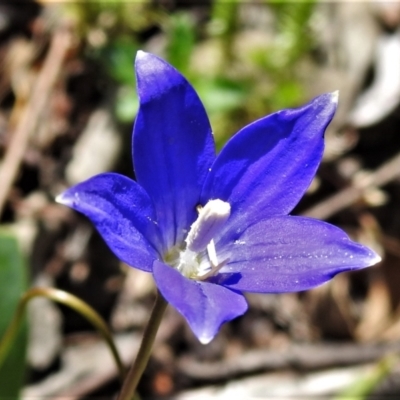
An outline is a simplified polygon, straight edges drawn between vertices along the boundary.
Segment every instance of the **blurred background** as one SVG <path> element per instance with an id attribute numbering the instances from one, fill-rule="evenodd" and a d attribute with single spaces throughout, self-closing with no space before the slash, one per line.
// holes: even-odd
<path id="1" fill-rule="evenodd" d="M 162 56 L 182 72 L 198 91 L 210 117 L 218 148 L 244 125 L 279 109 L 299 106 L 321 93 L 340 90 L 339 109 L 326 135 L 326 152 L 317 177 L 294 213 L 324 219 L 345 229 L 352 238 L 374 248 L 384 259 L 379 265 L 360 272 L 340 275 L 328 284 L 306 293 L 278 295 L 247 295 L 250 307 L 245 315 L 224 326 L 216 339 L 206 346 L 200 344 L 174 309 L 168 309 L 156 340 L 152 358 L 139 389 L 142 398 L 202 399 L 207 398 L 296 398 L 363 399 L 400 398 L 400 129 L 400 2 L 227 1 L 223 0 L 73 1 L 0 1 L 0 208 L 2 229 L 16 237 L 21 251 L 10 256 L 12 268 L 7 270 L 3 255 L 0 271 L 0 332 L 4 332 L 22 289 L 32 286 L 56 287 L 73 293 L 93 306 L 110 325 L 123 358 L 128 365 L 133 359 L 154 298 L 152 276 L 120 264 L 85 218 L 54 202 L 54 197 L 66 188 L 100 172 L 113 171 L 134 177 L 130 150 L 131 130 L 138 106 L 133 67 L 136 51 L 140 49 Z M 26 323 L 6 364 L 0 370 L 0 399 L 16 399 L 16 388 L 22 386 L 21 399 L 112 399 L 119 387 L 116 368 L 103 341 L 88 322 L 74 312 L 45 299 L 36 299 L 29 304 Z M 8 251 L 13 245 L 0 239 L 0 250 Z"/>

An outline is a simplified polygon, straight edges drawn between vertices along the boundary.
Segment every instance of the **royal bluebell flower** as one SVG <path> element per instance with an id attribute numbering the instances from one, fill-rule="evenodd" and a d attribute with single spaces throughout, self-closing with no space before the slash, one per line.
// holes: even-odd
<path id="1" fill-rule="evenodd" d="M 374 264 L 381 259 L 370 249 L 354 242 L 341 230 L 327 223 L 313 219 L 289 215 L 309 186 L 321 161 L 324 145 L 324 132 L 336 110 L 337 94 L 323 94 L 301 108 L 280 111 L 260 119 L 245 127 L 230 139 L 216 157 L 212 131 L 204 108 L 194 89 L 180 73 L 165 61 L 151 54 L 138 52 L 135 64 L 140 105 L 133 132 L 133 156 L 136 181 L 115 173 L 100 174 L 65 191 L 56 200 L 86 215 L 94 224 L 112 251 L 128 265 L 152 273 L 156 284 L 163 297 L 183 315 L 194 333 L 202 343 L 208 343 L 216 334 L 223 323 L 243 314 L 248 306 L 242 292 L 278 293 L 302 291 L 324 283 L 340 272 L 360 269 Z"/>

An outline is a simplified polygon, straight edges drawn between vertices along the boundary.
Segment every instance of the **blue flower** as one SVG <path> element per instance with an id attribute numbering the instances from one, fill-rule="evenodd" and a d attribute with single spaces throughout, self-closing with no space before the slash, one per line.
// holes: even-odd
<path id="1" fill-rule="evenodd" d="M 276 293 L 302 291 L 324 283 L 340 272 L 360 269 L 374 264 L 380 260 L 379 256 L 369 249 L 350 240 L 343 231 L 325 222 L 289 215 L 309 186 L 321 161 L 324 146 L 323 135 L 336 110 L 337 94 L 323 94 L 301 108 L 280 111 L 255 121 L 238 132 L 216 157 L 212 131 L 203 105 L 192 87 L 180 73 L 162 59 L 150 54 L 138 52 L 135 65 L 140 106 L 133 132 L 133 158 L 137 182 L 115 173 L 100 174 L 65 191 L 56 199 L 89 217 L 113 252 L 128 265 L 151 273 L 160 292 L 186 319 L 194 333 L 202 343 L 208 343 L 217 333 L 221 324 L 243 314 L 248 307 L 242 292 Z"/>

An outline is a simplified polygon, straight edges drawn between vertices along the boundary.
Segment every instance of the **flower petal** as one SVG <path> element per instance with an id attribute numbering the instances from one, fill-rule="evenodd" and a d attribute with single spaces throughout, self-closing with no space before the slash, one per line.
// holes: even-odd
<path id="1" fill-rule="evenodd" d="M 296 205 L 312 181 L 321 160 L 324 146 L 323 137 L 326 127 L 333 117 L 337 102 L 337 93 L 321 95 L 302 108 L 280 111 L 257 121 L 247 126 L 230 139 L 216 159 L 208 176 L 202 194 L 202 203 L 206 203 L 209 199 L 219 199 L 229 202 L 232 208 L 230 220 L 226 228 L 233 226 L 247 227 L 263 218 L 280 215 L 287 215 Z"/>
<path id="2" fill-rule="evenodd" d="M 166 249 L 182 241 L 190 226 L 196 218 L 196 207 L 199 203 L 200 190 L 206 175 L 215 157 L 214 143 L 210 125 L 204 108 L 194 89 L 179 72 L 163 60 L 153 55 L 138 51 L 136 62 L 137 84 L 140 100 L 140 108 L 135 122 L 133 138 L 133 151 L 135 171 L 138 182 L 147 192 L 154 202 L 161 231 L 164 236 Z"/>
<path id="3" fill-rule="evenodd" d="M 217 333 L 222 323 L 229 321 L 243 314 L 247 309 L 247 303 L 243 295 L 218 285 L 206 282 L 191 280 L 183 276 L 175 269 L 155 260 L 153 268 L 153 272 L 156 283 L 160 291 L 166 300 L 170 303 L 184 316 L 192 330 L 199 340 L 204 344 L 209 343 Z"/>
<path id="4" fill-rule="evenodd" d="M 157 251 L 161 246 L 161 240 L 155 217 L 155 213 L 151 202 L 147 194 L 137 183 L 122 175 L 111 173 L 98 175 L 70 188 L 56 198 L 59 203 L 66 205 L 86 215 L 94 224 L 108 245 L 118 258 L 132 266 L 147 271 L 151 271 L 154 260 L 160 258 Z"/>
<path id="5" fill-rule="evenodd" d="M 370 249 L 352 241 L 342 230 L 328 223 L 309 218 L 288 216 L 273 218 L 259 222 L 235 237 L 226 238 L 217 245 L 222 258 L 230 257 L 230 262 L 213 281 L 233 289 L 242 291 L 271 293 L 301 291 L 317 286 L 333 278 L 337 273 L 350 270 L 355 270 L 370 266 L 380 261 L 380 257 Z"/>

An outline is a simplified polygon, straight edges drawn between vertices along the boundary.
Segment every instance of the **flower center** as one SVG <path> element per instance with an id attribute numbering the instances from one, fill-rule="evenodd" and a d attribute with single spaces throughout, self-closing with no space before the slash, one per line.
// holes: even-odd
<path id="1" fill-rule="evenodd" d="M 231 208 L 229 203 L 218 199 L 211 200 L 203 207 L 198 207 L 199 214 L 197 219 L 192 225 L 188 234 L 185 240 L 186 245 L 185 249 L 180 251 L 176 249 L 169 252 L 169 256 L 166 257 L 166 261 L 177 269 L 185 276 L 192 279 L 203 280 L 217 273 L 229 260 L 219 261 L 216 252 L 214 241 L 214 237 L 218 234 L 229 217 Z"/>

